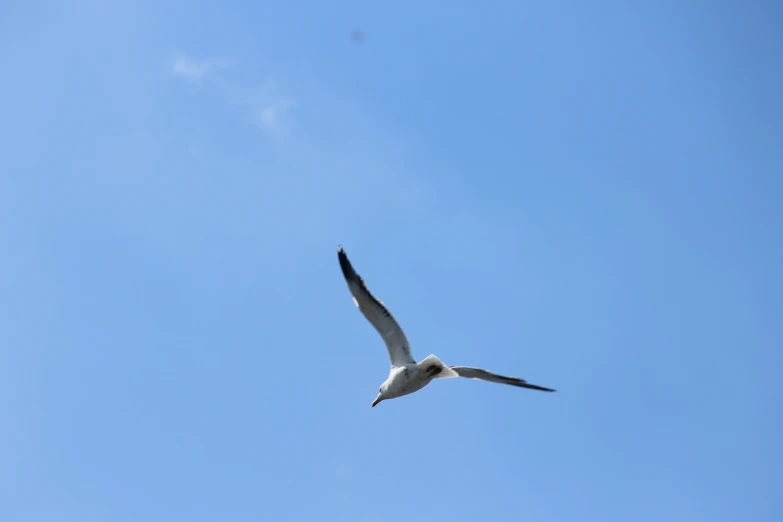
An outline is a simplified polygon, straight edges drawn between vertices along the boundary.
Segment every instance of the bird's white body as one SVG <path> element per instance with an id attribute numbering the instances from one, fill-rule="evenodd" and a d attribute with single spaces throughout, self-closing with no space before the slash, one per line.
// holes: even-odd
<path id="1" fill-rule="evenodd" d="M 434 379 L 463 377 L 507 384 L 515 386 L 551 392 L 556 390 L 530 384 L 519 378 L 500 375 L 478 368 L 459 366 L 447 366 L 435 356 L 431 355 L 417 363 L 412 356 L 409 343 L 403 331 L 384 304 L 370 293 L 363 280 L 354 270 L 342 248 L 338 246 L 338 256 L 342 272 L 350 290 L 355 304 L 382 337 L 389 353 L 391 365 L 389 376 L 381 386 L 378 395 L 372 404 L 373 407 L 383 400 L 401 397 L 415 392 L 425 387 Z"/>
<path id="2" fill-rule="evenodd" d="M 395 398 L 410 394 L 420 390 L 432 381 L 432 377 L 427 376 L 422 372 L 417 364 L 411 364 L 400 367 L 395 367 L 391 368 L 388 379 L 381 385 L 379 392 L 386 398 Z"/>
<path id="3" fill-rule="evenodd" d="M 447 367 L 433 354 L 418 363 L 406 364 L 402 366 L 392 367 L 388 379 L 380 386 L 379 393 L 383 399 L 396 398 L 416 392 L 423 388 L 436 378 L 447 378 L 458 377 L 457 373 Z"/>

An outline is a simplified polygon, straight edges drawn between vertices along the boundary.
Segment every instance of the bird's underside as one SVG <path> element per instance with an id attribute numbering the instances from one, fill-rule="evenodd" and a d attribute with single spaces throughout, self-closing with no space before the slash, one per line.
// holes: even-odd
<path id="1" fill-rule="evenodd" d="M 429 356 L 417 364 L 411 354 L 410 346 L 402 329 L 384 304 L 370 293 L 363 279 L 356 273 L 342 247 L 338 245 L 338 258 L 342 272 L 356 305 L 365 317 L 382 337 L 386 345 L 392 367 L 389 378 L 382 386 L 373 406 L 384 399 L 384 387 L 388 388 L 390 395 L 399 396 L 392 389 L 404 387 L 404 380 L 409 379 L 409 372 L 394 371 L 404 367 L 408 368 L 417 367 L 430 379 L 436 378 L 461 377 L 477 379 L 541 391 L 553 392 L 557 390 L 528 383 L 524 379 L 496 374 L 483 369 L 463 366 L 446 366 L 434 355 Z"/>

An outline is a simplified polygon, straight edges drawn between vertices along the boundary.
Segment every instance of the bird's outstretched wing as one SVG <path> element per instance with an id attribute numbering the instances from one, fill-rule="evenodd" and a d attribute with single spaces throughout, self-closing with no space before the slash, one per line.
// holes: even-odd
<path id="1" fill-rule="evenodd" d="M 450 368 L 456 372 L 461 377 L 471 378 L 506 384 L 540 391 L 555 392 L 556 390 L 536 385 L 530 384 L 526 381 L 517 377 L 502 376 L 482 369 L 462 366 L 451 366 Z"/>
<path id="2" fill-rule="evenodd" d="M 392 367 L 396 367 L 416 363 L 411 354 L 409 344 L 403 331 L 385 305 L 370 293 L 361 277 L 356 273 L 342 247 L 338 245 L 338 256 L 341 269 L 357 307 L 383 338 L 388 351 Z"/>

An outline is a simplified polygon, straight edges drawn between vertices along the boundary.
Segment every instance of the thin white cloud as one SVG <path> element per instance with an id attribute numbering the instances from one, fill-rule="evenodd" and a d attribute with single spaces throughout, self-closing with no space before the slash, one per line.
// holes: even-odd
<path id="1" fill-rule="evenodd" d="M 195 80 L 202 78 L 211 73 L 231 65 L 227 60 L 217 59 L 202 60 L 200 61 L 190 59 L 182 54 L 178 54 L 173 61 L 171 70 L 173 74 Z"/>
<path id="2" fill-rule="evenodd" d="M 276 83 L 272 82 L 267 82 L 256 91 L 249 102 L 250 107 L 255 113 L 255 118 L 258 125 L 267 132 L 273 135 L 278 136 L 287 134 L 290 130 L 291 120 L 290 111 L 296 105 L 296 101 L 292 96 L 276 93 Z"/>
<path id="3" fill-rule="evenodd" d="M 217 82 L 227 96 L 235 102 L 248 108 L 253 121 L 257 125 L 268 134 L 279 138 L 289 134 L 292 127 L 292 108 L 297 105 L 296 99 L 280 90 L 276 82 L 269 80 L 255 88 L 250 89 L 222 81 Z M 234 65 L 234 62 L 223 59 L 196 60 L 188 57 L 182 53 L 178 53 L 171 62 L 170 73 L 195 81 L 202 79 L 220 70 Z"/>
<path id="4" fill-rule="evenodd" d="M 287 132 L 288 128 L 285 120 L 287 111 L 296 104 L 295 100 L 290 97 L 280 97 L 261 109 L 258 120 L 261 126 L 267 131 L 274 134 L 279 134 Z"/>

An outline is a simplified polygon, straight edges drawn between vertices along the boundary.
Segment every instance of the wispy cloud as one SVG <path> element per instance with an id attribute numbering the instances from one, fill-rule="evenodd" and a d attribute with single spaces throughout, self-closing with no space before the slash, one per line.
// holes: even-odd
<path id="1" fill-rule="evenodd" d="M 229 81 L 220 81 L 219 85 L 227 96 L 235 102 L 247 108 L 254 123 L 268 134 L 278 138 L 288 135 L 292 129 L 292 110 L 297 104 L 297 100 L 292 96 L 282 91 L 276 82 L 271 80 L 263 83 L 259 86 L 249 89 L 240 85 L 236 85 Z M 233 61 L 222 59 L 214 59 L 197 60 L 190 58 L 182 53 L 178 53 L 171 63 L 170 73 L 195 81 L 201 79 L 220 70 L 234 65 Z"/>
<path id="2" fill-rule="evenodd" d="M 296 103 L 294 99 L 286 96 L 276 99 L 261 109 L 259 116 L 259 123 L 266 131 L 278 135 L 287 132 L 288 128 L 284 119 L 289 108 L 293 107 Z"/>
<path id="3" fill-rule="evenodd" d="M 173 74 L 195 80 L 202 78 L 211 73 L 229 66 L 230 62 L 228 60 L 220 59 L 196 60 L 191 59 L 182 54 L 178 54 L 173 60 L 171 70 Z"/>
<path id="4" fill-rule="evenodd" d="M 296 104 L 296 100 L 292 97 L 284 94 L 280 94 L 276 82 L 267 82 L 258 89 L 251 98 L 249 102 L 250 107 L 255 113 L 256 121 L 261 128 L 272 135 L 279 136 L 287 134 L 291 130 L 290 111 Z"/>

